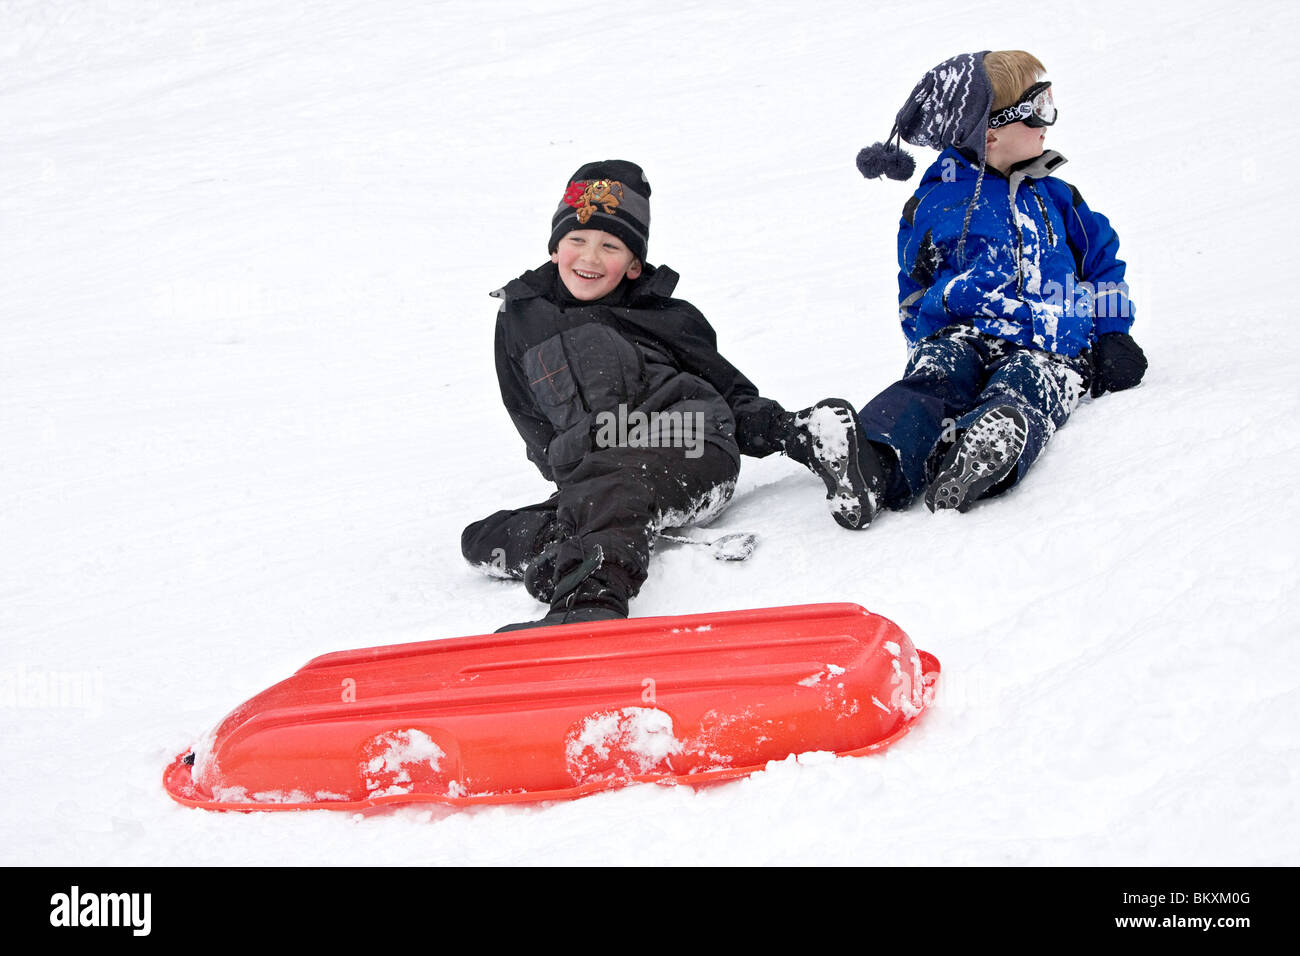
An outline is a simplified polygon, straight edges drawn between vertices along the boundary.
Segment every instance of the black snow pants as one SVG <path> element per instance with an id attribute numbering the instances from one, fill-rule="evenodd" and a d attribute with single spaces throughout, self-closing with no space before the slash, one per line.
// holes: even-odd
<path id="1" fill-rule="evenodd" d="M 628 600 L 637 594 L 646 577 L 656 531 L 669 527 L 680 527 L 710 518 L 723 509 L 733 494 L 739 466 L 734 456 L 706 441 L 698 458 L 685 457 L 681 448 L 610 447 L 590 452 L 548 500 L 513 510 L 502 510 L 467 526 L 462 535 L 462 554 L 471 563 L 496 576 L 522 579 L 529 565 L 551 544 L 554 563 L 552 581 L 563 579 L 599 546 L 603 553 L 603 564 L 593 575 L 605 586 Z"/>

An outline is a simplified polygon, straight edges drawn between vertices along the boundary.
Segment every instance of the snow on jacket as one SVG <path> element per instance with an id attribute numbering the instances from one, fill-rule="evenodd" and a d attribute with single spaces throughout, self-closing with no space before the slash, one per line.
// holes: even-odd
<path id="1" fill-rule="evenodd" d="M 912 344 L 953 323 L 969 323 L 981 331 L 1025 346 L 1072 356 L 1089 347 L 1101 333 L 1129 331 L 1134 317 L 1124 281 L 1125 263 L 1117 258 L 1118 239 L 1105 216 L 1090 210 L 1074 186 L 1051 176 L 1066 160 L 1054 150 L 1012 168 L 1009 177 L 987 167 L 976 198 L 979 167 L 958 150 L 949 147 L 926 172 L 918 189 L 905 206 L 898 237 L 900 317 L 905 335 Z"/>
<path id="2" fill-rule="evenodd" d="M 674 412 L 703 423 L 703 438 L 737 458 L 741 453 L 760 458 L 778 449 L 773 438 L 782 406 L 759 395 L 755 386 L 717 351 L 716 334 L 702 314 L 688 302 L 670 297 L 679 278 L 671 269 L 646 265 L 641 276 L 598 302 L 579 302 L 566 294 L 554 264 L 548 263 L 513 280 L 491 295 L 503 299 L 496 325 L 496 367 L 503 402 L 527 447 L 528 456 L 548 480 L 562 482 L 594 447 L 603 414 L 661 413 L 671 429 Z"/>

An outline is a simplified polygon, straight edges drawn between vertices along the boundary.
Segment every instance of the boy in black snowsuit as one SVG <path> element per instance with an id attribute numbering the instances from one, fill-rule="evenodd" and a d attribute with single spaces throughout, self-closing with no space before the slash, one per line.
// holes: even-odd
<path id="1" fill-rule="evenodd" d="M 549 246 L 552 261 L 517 278 L 492 295 L 502 299 L 496 326 L 496 365 L 502 399 L 526 445 L 528 457 L 558 489 L 548 500 L 520 509 L 500 511 L 465 528 L 461 548 L 467 560 L 495 574 L 523 580 L 530 593 L 552 607 L 544 619 L 506 628 L 622 618 L 645 579 L 656 531 L 708 519 L 725 507 L 733 492 L 741 454 L 760 457 L 781 451 L 822 477 L 835 519 L 844 527 L 857 529 L 874 510 L 879 475 L 862 473 L 858 451 L 860 432 L 851 405 L 832 398 L 796 414 L 761 396 L 753 384 L 718 352 L 715 333 L 703 315 L 686 301 L 670 297 L 679 277 L 671 269 L 646 264 L 650 186 L 638 165 L 610 160 L 582 166 L 571 178 L 553 220 Z"/>

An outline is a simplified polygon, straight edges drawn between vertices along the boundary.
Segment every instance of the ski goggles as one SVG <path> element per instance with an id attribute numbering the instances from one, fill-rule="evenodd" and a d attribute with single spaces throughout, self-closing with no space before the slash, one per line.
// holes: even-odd
<path id="1" fill-rule="evenodd" d="M 990 116 L 987 128 L 994 129 L 1017 122 L 1023 122 L 1030 127 L 1046 127 L 1054 124 L 1058 114 L 1050 91 L 1051 81 L 1043 81 L 1035 84 L 1028 88 L 1015 103 Z"/>

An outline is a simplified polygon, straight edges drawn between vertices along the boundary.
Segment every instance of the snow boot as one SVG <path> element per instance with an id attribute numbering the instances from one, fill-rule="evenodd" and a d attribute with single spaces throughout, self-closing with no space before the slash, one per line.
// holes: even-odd
<path id="1" fill-rule="evenodd" d="M 628 616 L 628 598 L 608 584 L 598 575 L 603 563 L 603 550 L 596 545 L 579 566 L 555 583 L 550 612 L 539 620 L 511 624 L 497 629 L 497 633 L 562 624 L 589 623 L 597 621 L 623 619 Z"/>
<path id="2" fill-rule="evenodd" d="M 865 528 L 878 512 L 884 473 L 876 452 L 865 438 L 853 407 L 843 399 L 826 399 L 807 409 L 792 414 L 787 423 L 784 449 L 787 456 L 805 465 L 824 482 L 833 519 L 843 527 L 853 530 Z"/>
<path id="3" fill-rule="evenodd" d="M 926 505 L 932 512 L 942 509 L 954 509 L 964 514 L 979 500 L 1005 489 L 1025 447 L 1027 435 L 1027 423 L 1021 412 L 1009 405 L 995 407 L 981 414 L 948 452 L 936 477 L 927 490 L 925 497 Z"/>

